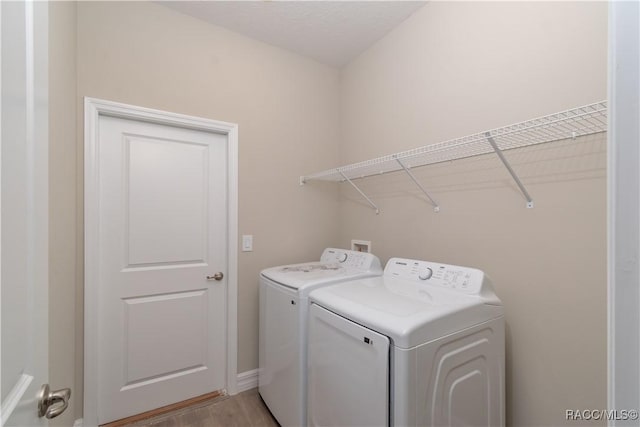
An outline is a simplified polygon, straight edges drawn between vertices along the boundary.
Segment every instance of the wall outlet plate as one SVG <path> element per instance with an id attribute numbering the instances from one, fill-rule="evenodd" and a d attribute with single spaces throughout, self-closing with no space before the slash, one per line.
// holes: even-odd
<path id="1" fill-rule="evenodd" d="M 354 240 L 351 240 L 351 250 L 361 252 L 371 253 L 371 241 L 359 240 Z"/>

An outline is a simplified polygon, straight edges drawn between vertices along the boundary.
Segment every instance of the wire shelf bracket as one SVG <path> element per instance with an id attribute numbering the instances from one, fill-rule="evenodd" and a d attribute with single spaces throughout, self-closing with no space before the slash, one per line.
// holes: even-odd
<path id="1" fill-rule="evenodd" d="M 375 209 L 375 212 L 377 216 L 380 212 L 378 206 L 360 189 L 357 185 L 353 183 L 351 179 L 350 179 L 339 169 L 337 169 L 338 172 L 344 179 L 346 181 L 353 186 L 354 189 L 357 190 L 360 195 L 368 202 L 371 207 Z"/>
<path id="2" fill-rule="evenodd" d="M 436 213 L 440 211 L 440 208 L 438 204 L 431 196 L 425 188 L 421 184 L 405 164 L 396 156 L 394 156 L 397 162 L 403 169 L 411 179 L 419 188 L 425 195 L 433 206 L 433 209 Z"/>
<path id="3" fill-rule="evenodd" d="M 520 179 L 513 169 L 496 143 L 490 131 L 485 133 L 487 140 L 500 160 L 503 164 L 515 182 L 522 193 L 527 202 L 526 207 L 529 208 L 534 208 L 533 200 Z"/>

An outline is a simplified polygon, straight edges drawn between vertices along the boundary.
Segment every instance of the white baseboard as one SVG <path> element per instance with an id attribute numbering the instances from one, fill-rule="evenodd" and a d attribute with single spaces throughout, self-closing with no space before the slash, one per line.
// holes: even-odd
<path id="1" fill-rule="evenodd" d="M 237 389 L 238 393 L 252 389 L 258 387 L 258 368 L 253 370 L 247 371 L 237 374 Z"/>
<path id="2" fill-rule="evenodd" d="M 73 425 L 73 427 L 82 427 L 83 425 L 83 420 L 82 418 L 80 419 L 76 419 Z"/>

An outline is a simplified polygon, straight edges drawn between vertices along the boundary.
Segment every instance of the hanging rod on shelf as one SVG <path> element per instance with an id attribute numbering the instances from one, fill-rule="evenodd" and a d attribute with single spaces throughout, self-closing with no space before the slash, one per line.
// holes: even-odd
<path id="1" fill-rule="evenodd" d="M 602 101 L 510 125 L 397 153 L 335 168 L 300 177 L 300 185 L 313 180 L 348 182 L 379 212 L 377 207 L 352 181 L 376 175 L 404 170 L 427 197 L 436 209 L 438 205 L 408 169 L 486 154 L 495 153 L 509 172 L 527 201 L 527 207 L 533 207 L 533 201 L 523 184 L 504 156 L 503 152 L 512 149 L 595 134 L 607 131 L 607 101 Z"/>

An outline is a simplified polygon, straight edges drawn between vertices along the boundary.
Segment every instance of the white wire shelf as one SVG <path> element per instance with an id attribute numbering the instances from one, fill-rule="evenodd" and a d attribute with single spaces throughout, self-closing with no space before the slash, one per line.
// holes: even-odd
<path id="1" fill-rule="evenodd" d="M 358 190 L 377 211 L 377 207 L 371 201 L 352 181 L 370 176 L 405 170 L 427 196 L 437 211 L 438 206 L 411 173 L 409 169 L 424 166 L 491 153 L 496 153 L 516 182 L 527 200 L 527 206 L 532 207 L 533 203 L 526 190 L 504 157 L 501 152 L 522 147 L 584 136 L 607 131 L 607 101 L 602 101 L 591 104 L 467 136 L 425 146 L 331 169 L 300 177 L 300 184 L 315 180 L 348 182 Z"/>

